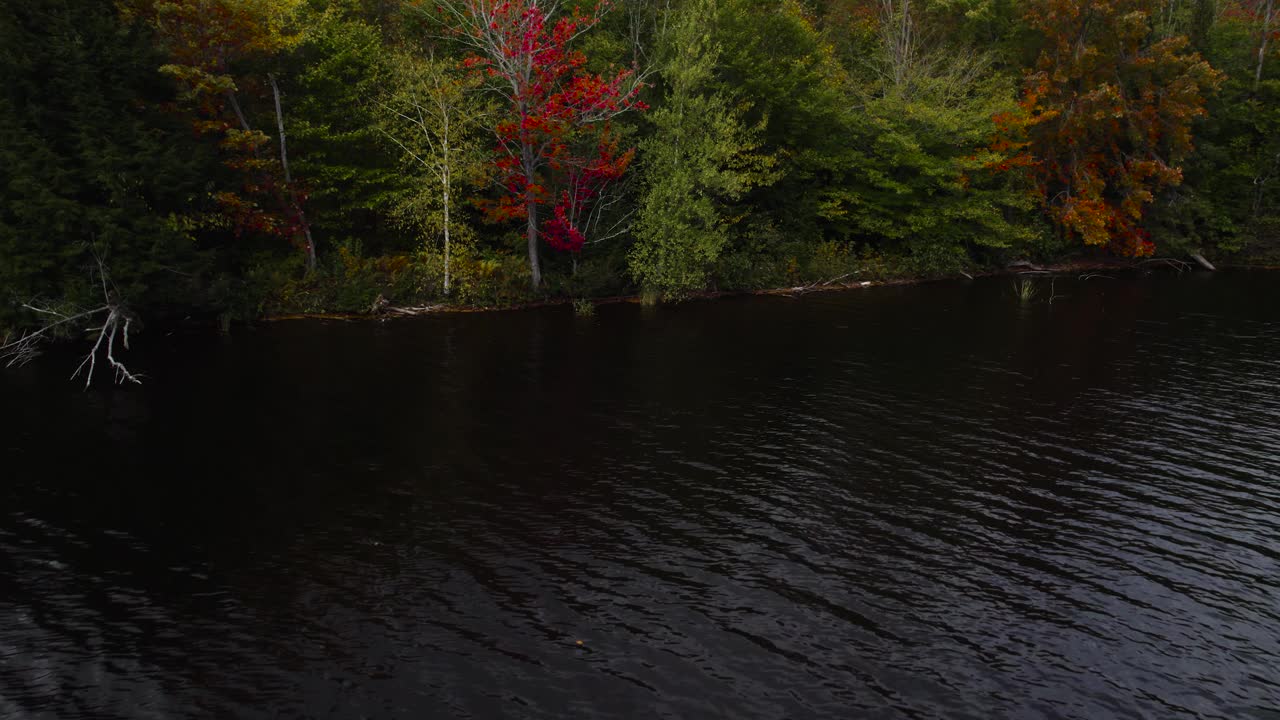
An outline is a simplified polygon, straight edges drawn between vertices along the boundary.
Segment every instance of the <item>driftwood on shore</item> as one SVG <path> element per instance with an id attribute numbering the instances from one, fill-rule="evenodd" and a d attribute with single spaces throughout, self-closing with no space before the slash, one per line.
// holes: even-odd
<path id="1" fill-rule="evenodd" d="M 1197 261 L 1201 266 L 1210 271 L 1216 271 L 1215 266 L 1210 263 L 1201 253 L 1190 253 L 1190 257 Z"/>
<path id="2" fill-rule="evenodd" d="M 430 304 L 432 305 L 414 306 L 410 306 L 404 307 L 387 305 L 381 310 L 385 314 L 403 316 L 412 316 L 439 312 L 451 306 L 440 304 Z"/>
<path id="3" fill-rule="evenodd" d="M 789 288 L 789 292 L 794 295 L 798 295 L 827 288 L 838 283 L 847 278 L 855 273 L 847 273 L 838 277 L 825 280 L 816 281 L 808 285 L 800 286 Z"/>
<path id="4" fill-rule="evenodd" d="M 394 306 L 381 292 L 374 301 L 366 315 L 377 316 L 381 315 L 408 316 L 426 314 L 440 311 L 449 307 L 443 304 L 432 304 L 417 306 Z"/>

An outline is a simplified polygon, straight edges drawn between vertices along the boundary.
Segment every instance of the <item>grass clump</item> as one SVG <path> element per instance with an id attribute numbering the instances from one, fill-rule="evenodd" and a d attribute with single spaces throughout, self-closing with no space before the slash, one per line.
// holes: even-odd
<path id="1" fill-rule="evenodd" d="M 1013 281 L 1012 288 L 1015 297 L 1023 304 L 1030 304 L 1039 294 L 1039 290 L 1034 281 L 1027 278 L 1021 278 Z"/>

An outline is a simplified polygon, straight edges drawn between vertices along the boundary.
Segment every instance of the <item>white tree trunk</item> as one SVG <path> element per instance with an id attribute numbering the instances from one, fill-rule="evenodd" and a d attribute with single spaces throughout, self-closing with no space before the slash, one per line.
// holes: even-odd
<path id="1" fill-rule="evenodd" d="M 530 188 L 526 193 L 527 229 L 527 245 L 531 274 L 531 286 L 535 291 L 541 287 L 541 274 L 538 254 L 537 213 L 537 202 Z"/>
<path id="2" fill-rule="evenodd" d="M 524 162 L 525 176 L 529 186 L 525 190 L 525 199 L 527 218 L 527 246 L 531 275 L 531 286 L 535 291 L 540 288 L 542 279 L 538 254 L 537 200 L 532 187 L 534 176 L 534 153 L 533 148 L 526 144 L 522 149 L 522 157 Z"/>
<path id="3" fill-rule="evenodd" d="M 307 271 L 314 271 L 316 267 L 316 252 L 310 228 L 292 181 L 287 155 L 286 137 L 279 89 L 274 74 L 267 75 L 272 85 L 278 128 L 281 160 L 290 202 L 301 226 L 305 241 L 305 249 L 307 256 Z"/>
<path id="4" fill-rule="evenodd" d="M 1254 92 L 1256 93 L 1260 85 L 1270 36 L 1270 27 L 1275 15 L 1274 0 L 1266 0 L 1263 12 L 1261 34 L 1257 55 L 1257 61 L 1255 75 Z"/>
<path id="5" fill-rule="evenodd" d="M 446 296 L 450 293 L 450 185 L 448 169 L 444 172 L 443 191 L 444 242 L 444 280 L 443 289 Z"/>

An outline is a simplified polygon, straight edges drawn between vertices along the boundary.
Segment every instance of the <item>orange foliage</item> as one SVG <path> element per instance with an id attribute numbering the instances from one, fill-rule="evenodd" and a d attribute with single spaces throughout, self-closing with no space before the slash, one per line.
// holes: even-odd
<path id="1" fill-rule="evenodd" d="M 126 17 L 143 19 L 155 30 L 169 61 L 158 70 L 174 79 L 183 98 L 183 110 L 197 135 L 212 139 L 220 150 L 223 165 L 233 171 L 239 187 L 223 188 L 211 193 L 220 213 L 238 233 L 249 232 L 274 235 L 303 245 L 301 212 L 285 198 L 288 190 L 301 201 L 307 196 L 303 188 L 285 185 L 282 168 L 270 145 L 271 137 L 260 129 L 250 127 L 236 96 L 255 97 L 269 107 L 268 88 L 235 71 L 237 65 L 273 56 L 295 45 L 300 38 L 289 30 L 289 19 L 299 0 L 118 0 L 118 7 Z"/>
<path id="2" fill-rule="evenodd" d="M 1160 190 L 1182 183 L 1181 161 L 1193 150 L 1192 124 L 1205 114 L 1205 95 L 1218 87 L 1224 77 L 1197 54 L 1186 50 L 1186 37 L 1153 40 L 1151 22 L 1156 0 L 1033 0 L 1027 16 L 1030 26 L 1044 37 L 1043 47 L 1034 68 L 1026 73 L 1019 111 L 995 117 L 999 132 L 992 149 L 1011 155 L 997 169 L 1030 172 L 1051 219 L 1060 230 L 1090 245 L 1107 246 L 1123 256 L 1153 255 L 1155 247 L 1142 225 L 1145 210 Z"/>

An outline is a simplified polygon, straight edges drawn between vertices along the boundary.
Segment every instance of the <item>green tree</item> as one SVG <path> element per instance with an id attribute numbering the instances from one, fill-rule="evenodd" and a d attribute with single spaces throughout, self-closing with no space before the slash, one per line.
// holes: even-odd
<path id="1" fill-rule="evenodd" d="M 1268 41 L 1267 31 L 1276 32 L 1280 6 L 1257 0 L 1224 2 L 1224 10 L 1205 34 L 1204 51 L 1210 63 L 1227 74 L 1220 93 L 1209 99 L 1207 118 L 1197 126 L 1198 151 L 1187 164 L 1184 183 L 1162 195 L 1150 218 L 1153 232 L 1184 250 L 1202 250 L 1212 256 L 1275 262 L 1280 256 L 1280 76 L 1277 72 L 1276 43 Z"/>
<path id="2" fill-rule="evenodd" d="M 401 235 L 389 220 L 398 202 L 412 187 L 397 164 L 397 154 L 379 131 L 379 113 L 375 99 L 383 94 L 392 74 L 394 49 L 384 39 L 380 28 L 360 18 L 360 8 L 334 2 L 318 12 L 302 12 L 303 40 L 283 62 L 287 70 L 282 77 L 290 104 L 290 141 L 297 150 L 296 168 L 305 188 L 316 234 L 334 243 L 355 242 L 374 252 L 402 249 Z"/>
<path id="3" fill-rule="evenodd" d="M 635 227 L 636 242 L 629 255 L 629 271 L 643 288 L 674 294 L 706 287 L 708 272 L 726 246 L 734 212 L 731 204 L 752 187 L 769 183 L 772 158 L 758 153 L 760 128 L 744 124 L 742 105 L 715 87 L 715 71 L 722 48 L 712 35 L 717 0 L 690 0 L 668 11 L 668 29 L 659 39 L 659 59 L 664 90 L 659 106 L 649 115 L 655 132 L 642 146 L 644 169 L 643 189 Z"/>
<path id="4" fill-rule="evenodd" d="M 198 275 L 209 259 L 189 231 L 192 212 L 203 203 L 202 181 L 214 161 L 162 107 L 173 100 L 172 85 L 155 71 L 162 62 L 148 27 L 122 21 L 111 4 L 88 0 L 50 0 L 40 3 L 0 3 L 0 73 L 5 79 L 0 95 L 0 166 L 5 169 L 0 191 L 0 326 L 36 325 L 45 319 L 20 305 L 57 306 L 65 310 L 95 306 L 103 302 L 103 267 L 109 268 L 110 293 L 116 302 L 143 311 L 200 304 L 203 292 Z"/>
<path id="5" fill-rule="evenodd" d="M 953 271 L 968 261 L 968 251 L 977 248 L 1023 246 L 1034 238 L 1029 211 L 1035 205 L 1028 186 L 998 169 L 1008 161 L 1008 152 L 989 147 L 997 128 L 992 118 L 1017 108 L 1014 81 L 993 71 L 991 57 L 966 45 L 945 40 L 922 24 L 929 7 L 927 3 L 883 0 L 879 20 L 881 42 L 853 91 L 860 111 L 853 139 L 859 155 L 858 181 L 848 189 L 845 204 L 859 237 L 885 249 L 907 251 L 921 271 Z"/>
<path id="6" fill-rule="evenodd" d="M 443 249 L 443 291 L 447 296 L 451 289 L 452 240 L 457 237 L 459 227 L 456 197 L 460 189 L 478 184 L 484 177 L 487 157 L 480 142 L 479 132 L 486 110 L 477 92 L 478 78 L 472 73 L 465 73 L 452 62 L 402 53 L 394 61 L 387 97 L 381 103 L 381 130 L 401 152 L 401 164 L 414 178 L 415 189 L 401 197 L 397 212 L 407 225 L 431 236 L 441 236 Z"/>
<path id="7" fill-rule="evenodd" d="M 750 221 L 755 247 L 741 249 L 747 252 L 769 251 L 768 245 L 782 239 L 849 238 L 851 230 L 843 201 L 854 176 L 856 155 L 849 139 L 854 116 L 847 93 L 848 77 L 808 11 L 795 0 L 723 0 L 717 8 L 716 38 L 723 48 L 717 70 L 720 91 L 750 103 L 743 120 L 750 126 L 761 125 L 761 151 L 776 158 L 777 181 L 753 188 L 745 198 L 752 210 Z"/>

